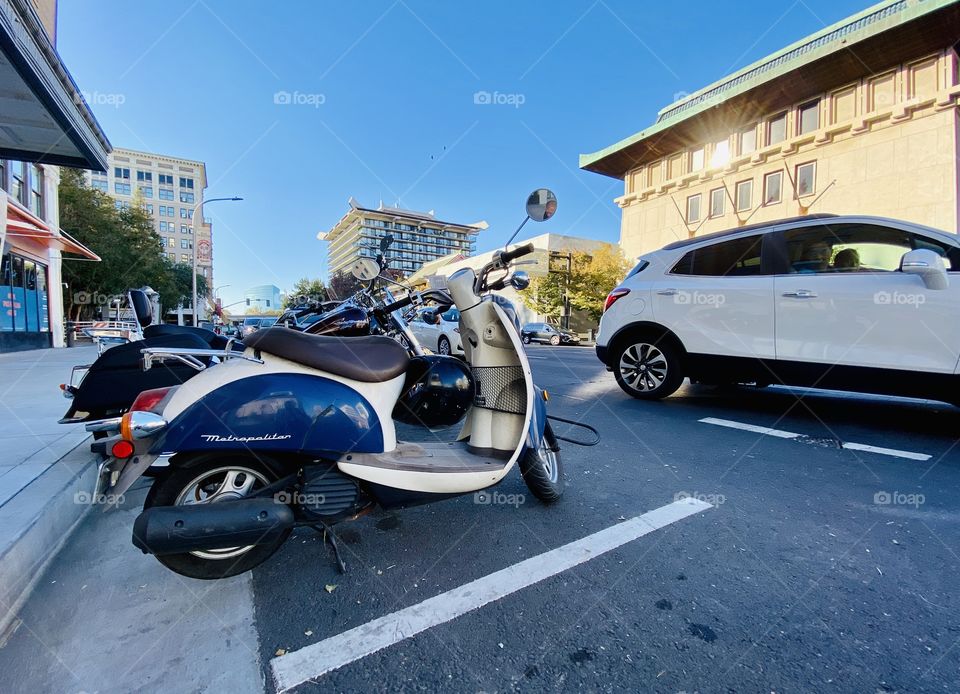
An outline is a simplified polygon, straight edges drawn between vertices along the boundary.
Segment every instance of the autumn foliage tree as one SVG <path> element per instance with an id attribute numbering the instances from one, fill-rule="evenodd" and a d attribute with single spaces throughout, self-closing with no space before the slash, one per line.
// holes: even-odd
<path id="1" fill-rule="evenodd" d="M 605 244 L 592 252 L 574 251 L 570 253 L 570 271 L 568 277 L 566 253 L 550 259 L 550 270 L 547 275 L 531 279 L 529 288 L 521 294 L 524 304 L 538 314 L 557 319 L 563 314 L 565 292 L 572 310 L 584 311 L 594 322 L 599 322 L 606 296 L 625 276 L 630 267 L 617 245 Z"/>

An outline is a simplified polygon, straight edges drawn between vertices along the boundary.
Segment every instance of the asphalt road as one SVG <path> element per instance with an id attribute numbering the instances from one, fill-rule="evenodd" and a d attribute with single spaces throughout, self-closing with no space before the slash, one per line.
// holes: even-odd
<path id="1" fill-rule="evenodd" d="M 960 667 L 960 626 L 955 575 L 960 567 L 958 409 L 936 403 L 779 388 L 712 388 L 687 385 L 664 403 L 641 402 L 624 395 L 588 348 L 529 348 L 536 381 L 551 393 L 550 412 L 597 426 L 604 440 L 594 448 L 563 447 L 568 488 L 561 502 L 548 507 L 531 498 L 518 474 L 511 474 L 483 504 L 472 495 L 396 513 L 377 512 L 337 531 L 349 572 L 338 574 L 328 547 L 311 531 L 298 531 L 269 563 L 210 592 L 210 583 L 176 581 L 128 544 L 136 500 L 122 514 L 92 514 L 24 611 L 24 625 L 0 651 L 3 691 L 123 691 L 150 672 L 149 691 L 274 691 L 270 661 L 456 588 L 690 495 L 713 506 L 296 687 L 297 692 L 383 690 L 422 691 L 581 690 L 616 691 L 956 691 Z M 92 577 L 109 587 L 77 600 L 67 591 Z M 147 654 L 118 681 L 116 659 L 138 649 Z M 122 552 L 125 590 L 117 589 L 113 577 Z M 125 608 L 114 619 L 92 619 L 90 615 L 110 615 L 119 603 Z M 104 531 L 125 537 L 96 542 Z M 765 434 L 731 426 L 775 429 Z M 702 422 L 707 417 L 726 421 L 727 426 Z M 878 450 L 842 448 L 852 442 Z"/>

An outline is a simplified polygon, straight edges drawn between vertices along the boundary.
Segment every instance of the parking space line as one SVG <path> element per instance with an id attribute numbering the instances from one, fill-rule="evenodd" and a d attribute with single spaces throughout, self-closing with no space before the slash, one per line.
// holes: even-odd
<path id="1" fill-rule="evenodd" d="M 557 548 L 533 557 L 396 612 L 386 615 L 355 628 L 271 660 L 271 667 L 277 691 L 283 692 L 418 634 L 604 554 L 663 527 L 711 508 L 711 504 L 693 497 L 682 499 Z"/>
<path id="2" fill-rule="evenodd" d="M 707 417 L 699 420 L 700 422 L 758 433 L 786 439 L 795 439 L 801 436 L 800 434 L 766 427 L 737 422 L 730 420 Z"/>
<path id="3" fill-rule="evenodd" d="M 822 445 L 823 439 L 816 439 L 807 435 L 723 419 L 708 417 L 699 420 L 700 422 L 782 438 L 789 439 L 804 443 L 813 443 Z M 845 442 L 834 439 L 834 443 L 840 448 L 920 461 L 925 461 L 931 459 L 932 455 L 851 442 Z"/>
<path id="4" fill-rule="evenodd" d="M 930 459 L 931 455 L 868 445 L 850 442 L 842 442 L 841 447 L 847 449 L 869 452 L 920 461 L 925 461 Z"/>

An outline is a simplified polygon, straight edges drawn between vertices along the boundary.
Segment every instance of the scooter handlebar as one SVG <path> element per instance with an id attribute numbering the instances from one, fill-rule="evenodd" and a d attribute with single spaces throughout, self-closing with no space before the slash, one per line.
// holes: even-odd
<path id="1" fill-rule="evenodd" d="M 528 243 L 518 247 L 511 251 L 506 251 L 501 253 L 501 258 L 502 262 L 507 263 L 515 259 L 529 254 L 534 251 L 534 247 L 532 243 Z"/>

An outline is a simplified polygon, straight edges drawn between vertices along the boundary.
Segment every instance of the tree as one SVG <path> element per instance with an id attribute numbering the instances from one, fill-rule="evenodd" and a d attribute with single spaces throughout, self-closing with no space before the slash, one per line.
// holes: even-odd
<path id="1" fill-rule="evenodd" d="M 575 270 L 571 275 L 569 299 L 572 308 L 586 312 L 597 323 L 602 315 L 605 300 L 610 291 L 623 279 L 630 268 L 630 264 L 623 256 L 619 247 L 611 244 L 605 244 L 589 255 L 581 252 L 574 254 L 573 263 Z"/>
<path id="2" fill-rule="evenodd" d="M 362 283 L 351 274 L 340 271 L 335 274 L 330 280 L 330 295 L 332 299 L 339 300 L 346 299 L 361 288 Z"/>
<path id="3" fill-rule="evenodd" d="M 60 226 L 100 256 L 102 262 L 88 262 L 65 260 L 62 267 L 63 279 L 67 286 L 64 304 L 67 309 L 67 317 L 74 320 L 93 316 L 98 307 L 108 304 L 113 296 L 121 296 L 131 287 L 150 286 L 159 293 L 164 306 L 174 308 L 190 294 L 190 290 L 183 291 L 183 274 L 189 287 L 191 268 L 185 265 L 177 265 L 168 259 L 163 250 L 163 241 L 153 228 L 153 222 L 140 205 L 118 210 L 109 196 L 85 185 L 82 173 L 76 169 L 62 168 L 59 192 Z M 198 275 L 198 293 L 206 294 L 206 281 Z"/>
<path id="4" fill-rule="evenodd" d="M 527 291 L 521 294 L 525 305 L 540 315 L 558 319 L 563 315 L 565 288 L 572 310 L 584 311 L 595 322 L 599 321 L 606 296 L 625 275 L 629 268 L 618 247 L 610 244 L 605 244 L 591 253 L 577 251 L 571 252 L 569 279 L 567 273 L 566 257 L 551 257 L 549 273 L 545 276 L 533 278 Z"/>
<path id="5" fill-rule="evenodd" d="M 321 278 L 316 279 L 302 278 L 295 284 L 293 288 L 286 296 L 284 300 L 284 308 L 291 308 L 296 306 L 323 302 L 327 300 L 327 290 Z"/>

